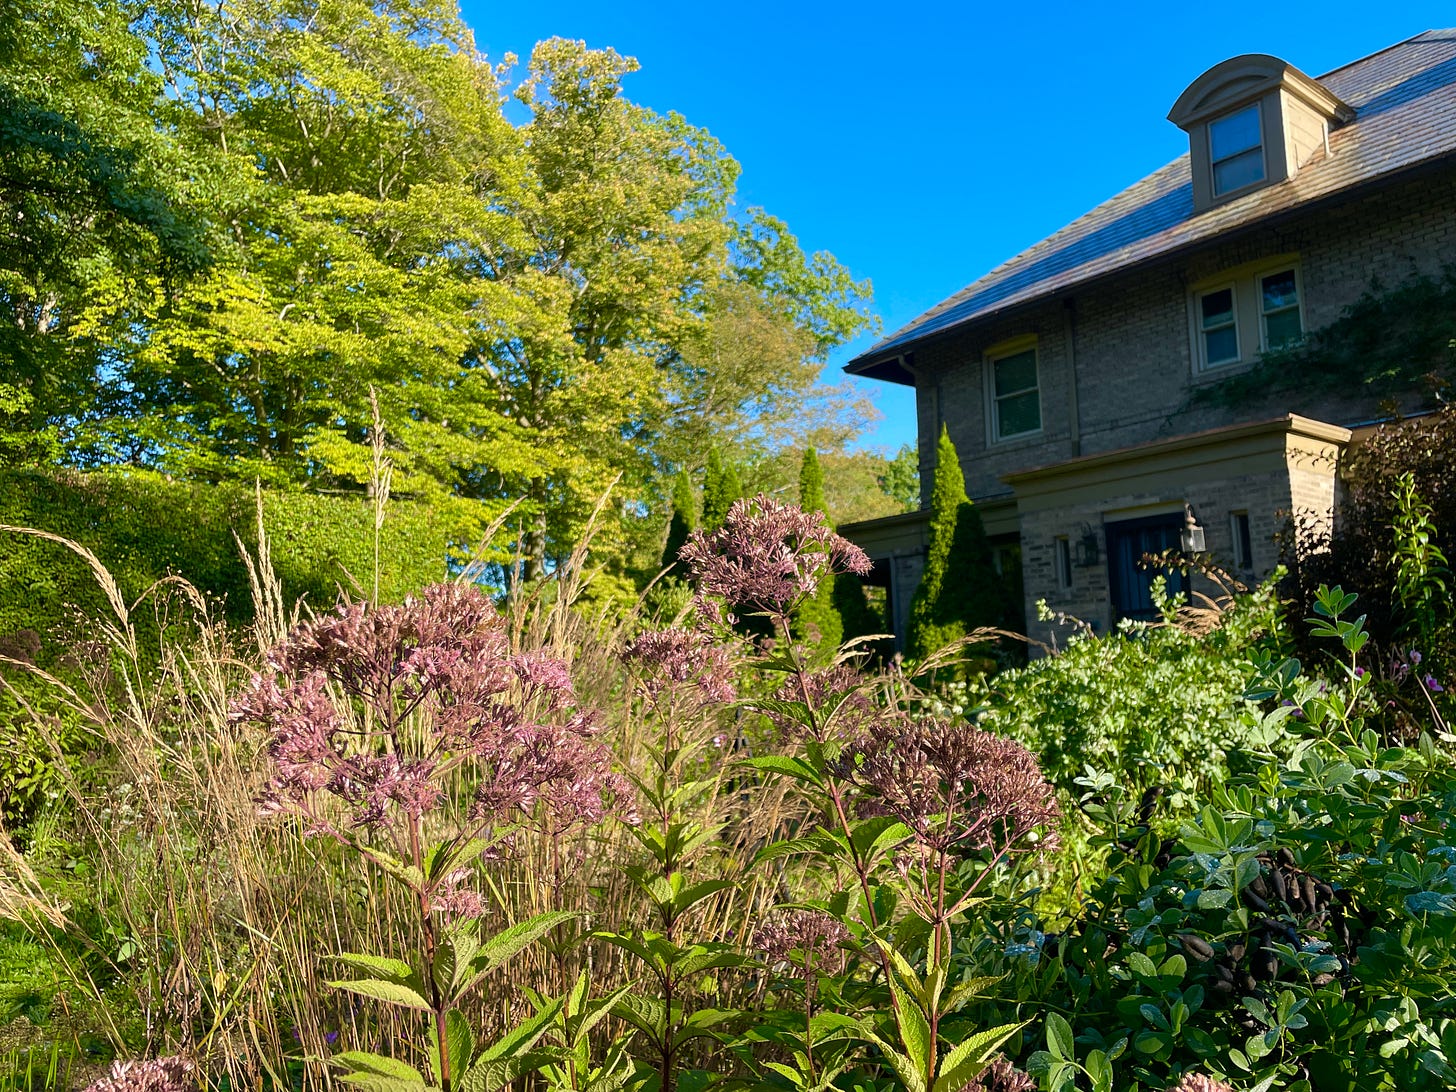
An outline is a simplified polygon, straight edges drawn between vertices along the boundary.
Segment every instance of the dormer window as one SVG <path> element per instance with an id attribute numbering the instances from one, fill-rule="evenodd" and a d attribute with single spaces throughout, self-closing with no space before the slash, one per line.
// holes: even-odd
<path id="1" fill-rule="evenodd" d="M 1208 125 L 1213 192 L 1216 198 L 1264 181 L 1265 171 L 1259 104 L 1254 104 L 1212 121 Z"/>
<path id="2" fill-rule="evenodd" d="M 1353 118 L 1353 111 L 1322 85 L 1275 57 L 1252 53 L 1223 62 L 1196 79 L 1177 100 L 1168 118 L 1189 134 L 1194 207 L 1197 212 L 1291 177 L 1301 168 L 1328 150 L 1328 130 Z"/>

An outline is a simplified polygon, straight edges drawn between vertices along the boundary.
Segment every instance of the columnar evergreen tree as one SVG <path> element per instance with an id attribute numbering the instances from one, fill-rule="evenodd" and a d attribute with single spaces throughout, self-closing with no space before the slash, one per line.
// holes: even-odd
<path id="1" fill-rule="evenodd" d="M 920 659 L 969 633 L 977 627 L 1002 624 L 1005 595 L 993 565 L 990 547 L 979 513 L 968 497 L 956 450 L 943 425 L 938 443 L 932 490 L 928 555 L 922 578 L 910 605 L 906 650 L 910 657 Z"/>
<path id="2" fill-rule="evenodd" d="M 696 526 L 695 510 L 696 503 L 690 480 L 685 470 L 681 470 L 676 477 L 672 498 L 672 509 L 667 538 L 662 558 L 662 568 L 670 570 L 669 575 L 674 576 L 680 575 L 678 560 L 679 552 Z"/>
<path id="3" fill-rule="evenodd" d="M 705 470 L 702 516 L 702 526 L 709 531 L 715 530 L 722 526 L 730 506 L 743 496 L 744 490 L 737 467 L 723 458 L 718 448 L 714 446 L 710 450 Z"/>
<path id="4" fill-rule="evenodd" d="M 821 650 L 832 653 L 844 639 L 845 624 L 835 603 L 835 593 L 839 577 L 831 575 L 822 582 L 814 597 L 802 603 L 793 620 L 795 634 L 799 639 L 818 643 Z M 799 482 L 799 506 L 805 512 L 818 512 L 828 516 L 825 498 L 823 473 L 815 449 L 811 447 L 805 449 L 801 466 Z M 859 579 L 851 573 L 845 575 L 857 584 Z"/>

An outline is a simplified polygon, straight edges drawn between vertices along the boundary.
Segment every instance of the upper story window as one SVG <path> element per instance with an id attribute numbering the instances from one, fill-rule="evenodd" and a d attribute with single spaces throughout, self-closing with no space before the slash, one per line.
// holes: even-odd
<path id="1" fill-rule="evenodd" d="M 1214 196 L 1222 196 L 1263 181 L 1265 174 L 1260 108 L 1257 103 L 1210 122 L 1208 128 L 1213 189 Z"/>
<path id="2" fill-rule="evenodd" d="M 1020 339 L 988 354 L 988 382 L 990 397 L 990 434 L 994 443 L 1039 433 L 1042 427 L 1036 342 Z"/>
<path id="3" fill-rule="evenodd" d="M 1260 353 L 1284 348 L 1298 341 L 1304 334 L 1298 260 L 1292 255 L 1231 271 L 1214 280 L 1195 287 L 1191 300 L 1191 318 L 1196 366 L 1202 372 L 1254 361 Z"/>
<path id="4" fill-rule="evenodd" d="M 1193 206 L 1198 212 L 1263 186 L 1283 181 L 1320 155 L 1329 153 L 1329 129 L 1354 119 L 1354 112 L 1324 86 L 1276 57 L 1251 53 L 1218 64 L 1193 81 L 1174 104 L 1168 118 L 1189 134 Z"/>

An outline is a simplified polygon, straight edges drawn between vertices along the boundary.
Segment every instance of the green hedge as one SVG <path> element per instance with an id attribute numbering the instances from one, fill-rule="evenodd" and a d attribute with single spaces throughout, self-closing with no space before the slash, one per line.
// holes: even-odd
<path id="1" fill-rule="evenodd" d="M 0 524 L 41 529 L 72 539 L 90 548 L 114 575 L 129 602 L 162 576 L 177 574 L 220 601 L 225 618 L 246 622 L 252 611 L 247 575 L 233 532 L 252 550 L 256 547 L 256 508 L 253 490 L 240 486 L 177 482 L 149 472 L 42 470 L 0 470 Z M 317 609 L 333 604 L 341 587 L 372 587 L 373 559 L 372 509 L 364 498 L 269 491 L 263 495 L 264 520 L 272 545 L 272 560 L 289 600 L 302 596 Z M 29 628 L 47 637 L 71 626 L 76 607 L 87 617 L 105 609 L 104 598 L 81 559 L 60 545 L 27 535 L 0 534 L 0 639 Z M 391 501 L 382 537 L 381 598 L 395 600 L 446 574 L 449 544 L 468 540 L 479 529 L 464 508 L 447 510 L 411 501 Z"/>

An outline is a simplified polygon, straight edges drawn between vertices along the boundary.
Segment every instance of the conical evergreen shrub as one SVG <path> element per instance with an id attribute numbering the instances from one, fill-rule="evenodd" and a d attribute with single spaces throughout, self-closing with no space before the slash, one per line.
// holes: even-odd
<path id="1" fill-rule="evenodd" d="M 922 578 L 910 605 L 906 646 L 907 656 L 919 660 L 979 627 L 1002 625 L 1006 598 L 999 575 L 995 572 L 989 542 L 979 513 L 968 497 L 956 450 L 943 425 L 939 440 L 932 488 L 928 554 Z"/>

